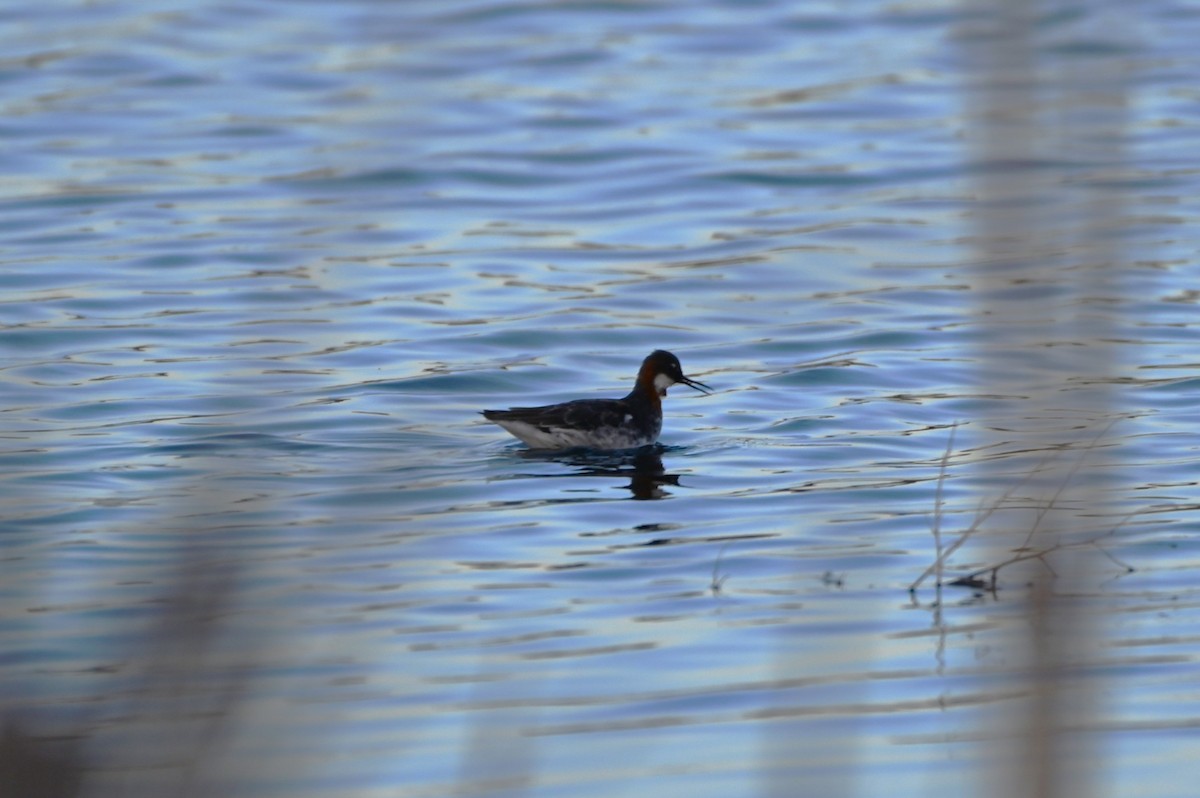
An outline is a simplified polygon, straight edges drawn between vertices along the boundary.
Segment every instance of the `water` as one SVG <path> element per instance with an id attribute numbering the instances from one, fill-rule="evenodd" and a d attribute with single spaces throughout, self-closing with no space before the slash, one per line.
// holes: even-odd
<path id="1" fill-rule="evenodd" d="M 1037 702 L 1033 584 L 1047 581 L 1089 637 L 1063 657 L 1089 711 L 1068 719 L 1063 761 L 1087 763 L 1081 794 L 1190 796 L 1196 649 L 1195 237 L 1196 15 L 1185 3 L 1035 7 L 1032 75 L 988 83 L 988 60 L 987 10 L 968 3 L 519 3 L 455 1 L 388 4 L 45 3 L 6 13 L 0 240 L 3 405 L 1 697 L 21 729 L 83 769 L 84 794 L 181 795 L 185 784 L 221 795 L 645 795 L 662 795 L 921 794 L 974 787 L 1019 744 L 1022 714 Z M 476 414 L 480 408 L 625 394 L 642 356 L 667 347 L 716 394 L 671 391 L 660 450 L 633 455 L 534 455 Z M 947 561 L 947 581 L 1012 558 L 1059 485 L 1091 482 L 1094 492 L 1057 497 L 1071 517 L 1061 551 L 999 571 L 997 590 L 911 585 L 937 557 L 932 525 L 943 471 L 941 545 L 951 545 L 988 503 L 1011 499 Z M 1014 116 L 985 116 L 997 93 L 1033 85 Z M 987 266 L 1019 250 L 1021 280 Z M 1042 494 L 1020 479 L 1050 462 Z M 1032 234 L 1017 243 L 995 234 L 1006 222 Z M 1036 537 L 1022 552 L 1045 553 L 1059 538 Z"/>

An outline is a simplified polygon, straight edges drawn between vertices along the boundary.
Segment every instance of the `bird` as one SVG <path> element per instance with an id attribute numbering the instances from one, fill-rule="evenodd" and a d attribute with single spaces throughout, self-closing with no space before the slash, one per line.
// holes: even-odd
<path id="1" fill-rule="evenodd" d="M 558 404 L 534 407 L 516 407 L 505 410 L 482 410 L 482 415 L 534 449 L 553 450 L 580 448 L 615 450 L 639 448 L 656 442 L 662 427 L 662 397 L 667 396 L 667 388 L 681 383 L 706 394 L 712 393 L 710 386 L 685 376 L 678 356 L 661 349 L 650 353 L 641 363 L 633 389 L 623 399 L 579 399 Z"/>

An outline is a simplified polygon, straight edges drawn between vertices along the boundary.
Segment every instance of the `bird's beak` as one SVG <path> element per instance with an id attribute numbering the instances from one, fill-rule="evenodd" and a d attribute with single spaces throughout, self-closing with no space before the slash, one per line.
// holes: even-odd
<path id="1" fill-rule="evenodd" d="M 680 382 L 699 391 L 706 394 L 709 394 L 713 391 L 710 387 L 698 381 L 689 378 L 684 375 L 680 381 Z"/>

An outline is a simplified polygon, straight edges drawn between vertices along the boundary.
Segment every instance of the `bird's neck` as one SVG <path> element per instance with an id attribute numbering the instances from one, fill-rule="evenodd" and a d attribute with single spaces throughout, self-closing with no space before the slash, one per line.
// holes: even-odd
<path id="1" fill-rule="evenodd" d="M 651 408 L 657 410 L 661 410 L 661 395 L 654 383 L 654 371 L 648 366 L 643 366 L 640 371 L 637 380 L 626 401 L 647 405 Z"/>

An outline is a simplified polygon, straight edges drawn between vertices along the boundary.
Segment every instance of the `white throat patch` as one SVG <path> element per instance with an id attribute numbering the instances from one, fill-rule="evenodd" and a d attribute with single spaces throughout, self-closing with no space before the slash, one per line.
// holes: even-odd
<path id="1" fill-rule="evenodd" d="M 657 391 L 660 396 L 666 396 L 668 388 L 677 382 L 664 374 L 660 373 L 655 376 L 654 381 L 654 385 Z"/>

